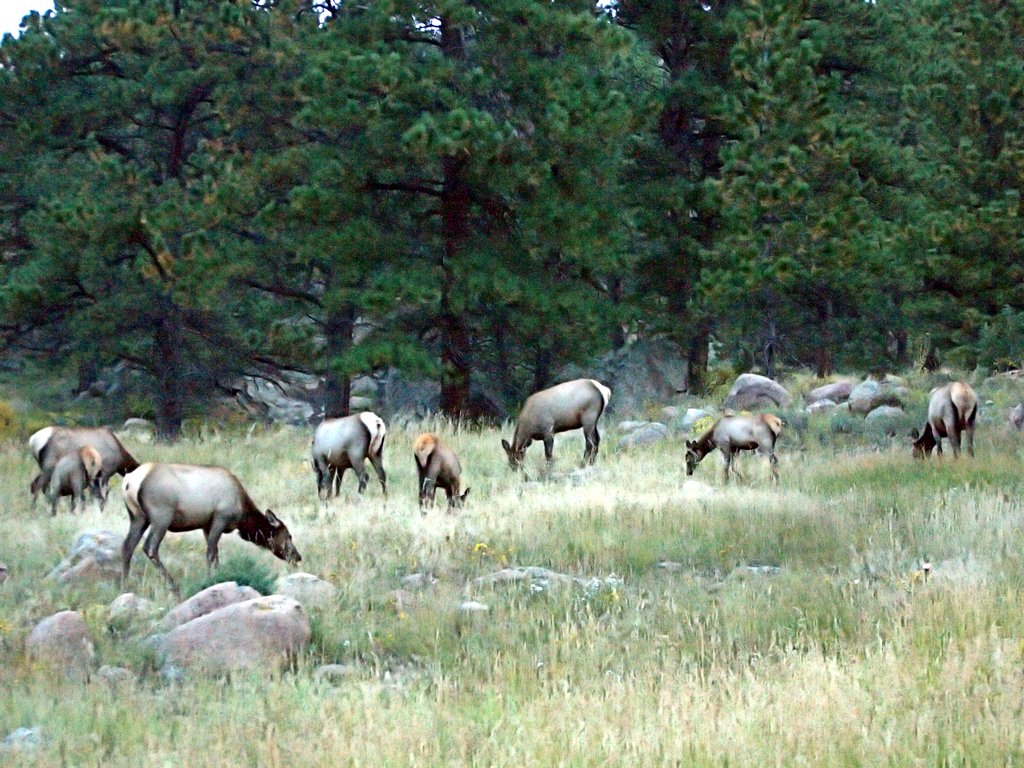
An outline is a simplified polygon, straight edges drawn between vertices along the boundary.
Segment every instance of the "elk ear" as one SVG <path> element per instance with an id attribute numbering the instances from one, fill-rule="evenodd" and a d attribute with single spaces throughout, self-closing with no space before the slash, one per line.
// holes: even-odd
<path id="1" fill-rule="evenodd" d="M 688 440 L 686 442 L 686 449 L 690 449 L 694 448 L 696 442 Z"/>
<path id="2" fill-rule="evenodd" d="M 276 516 L 272 511 L 268 509 L 265 513 L 266 517 L 272 528 L 278 528 L 283 526 L 283 524 Z"/>
<path id="3" fill-rule="evenodd" d="M 467 488 L 462 494 L 460 498 L 464 502 L 468 496 L 469 492 L 470 492 L 470 488 Z"/>
<path id="4" fill-rule="evenodd" d="M 503 438 L 501 442 L 503 448 L 507 454 L 512 454 L 512 448 L 510 444 Z"/>

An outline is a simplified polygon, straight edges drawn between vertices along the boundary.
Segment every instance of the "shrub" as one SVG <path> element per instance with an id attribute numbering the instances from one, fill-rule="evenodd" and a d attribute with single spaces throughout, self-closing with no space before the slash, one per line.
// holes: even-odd
<path id="1" fill-rule="evenodd" d="M 184 593 L 190 596 L 195 594 L 212 585 L 223 582 L 233 581 L 242 586 L 250 586 L 263 595 L 273 594 L 276 575 L 266 564 L 247 556 L 234 556 L 225 560 L 216 571 L 207 576 L 187 583 Z"/>
<path id="2" fill-rule="evenodd" d="M 10 439 L 16 437 L 16 426 L 15 413 L 13 407 L 5 401 L 0 400 L 0 439 Z"/>

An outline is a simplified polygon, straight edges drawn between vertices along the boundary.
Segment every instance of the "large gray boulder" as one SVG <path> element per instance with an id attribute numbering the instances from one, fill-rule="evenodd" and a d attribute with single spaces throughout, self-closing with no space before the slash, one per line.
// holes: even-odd
<path id="1" fill-rule="evenodd" d="M 300 603 L 291 598 L 280 595 L 270 595 L 228 605 L 178 626 L 156 639 L 156 650 L 165 666 L 165 676 L 174 677 L 181 671 L 201 671 L 218 674 L 244 669 L 273 671 L 279 669 L 290 657 L 303 649 L 311 638 L 310 618 Z"/>
<path id="2" fill-rule="evenodd" d="M 235 399 L 251 415 L 264 420 L 305 426 L 322 417 L 323 390 L 321 378 L 313 375 L 285 371 L 273 381 L 264 378 L 244 377 L 235 386 Z"/>
<path id="3" fill-rule="evenodd" d="M 896 383 L 887 381 L 881 382 L 869 378 L 857 385 L 850 393 L 848 399 L 848 407 L 851 412 L 865 415 L 882 405 L 898 407 L 902 405 L 902 401 L 907 392 L 905 388 Z"/>
<path id="4" fill-rule="evenodd" d="M 825 400 L 829 400 L 837 404 L 846 401 L 849 397 L 854 388 L 855 382 L 848 380 L 842 380 L 815 388 L 805 395 L 805 401 L 810 405 Z"/>
<path id="5" fill-rule="evenodd" d="M 229 605 L 251 600 L 260 596 L 259 592 L 250 586 L 240 586 L 235 582 L 231 581 L 213 585 L 199 592 L 169 611 L 161 621 L 159 625 L 162 630 L 166 631 L 222 608 Z"/>
<path id="6" fill-rule="evenodd" d="M 337 593 L 337 588 L 332 584 L 312 574 L 299 572 L 282 576 L 277 579 L 274 586 L 275 593 L 295 599 L 307 609 L 326 607 L 332 603 Z"/>
<path id="7" fill-rule="evenodd" d="M 687 381 L 687 355 L 677 344 L 666 339 L 644 339 L 609 353 L 586 364 L 565 366 L 557 374 L 554 383 L 580 378 L 595 378 L 612 389 L 612 396 L 607 410 L 614 414 L 627 414 L 636 413 L 649 403 L 662 403 L 674 397 L 685 388 Z"/>
<path id="8" fill-rule="evenodd" d="M 48 578 L 54 579 L 61 583 L 99 581 L 119 578 L 121 574 L 121 548 L 123 537 L 110 531 L 100 530 L 83 532 L 76 539 L 67 557 L 52 571 L 48 574 Z"/>
<path id="9" fill-rule="evenodd" d="M 882 423 L 891 422 L 899 419 L 904 416 L 904 411 L 898 407 L 882 405 L 876 408 L 866 415 L 865 422 L 870 423 Z"/>
<path id="10" fill-rule="evenodd" d="M 34 627 L 26 642 L 26 648 L 30 660 L 64 673 L 68 677 L 74 679 L 83 679 L 87 678 L 95 656 L 94 648 L 89 636 L 87 625 L 81 614 L 76 611 L 62 611 L 43 620 Z"/>
<path id="11" fill-rule="evenodd" d="M 658 422 L 648 422 L 629 432 L 620 439 L 617 447 L 620 449 L 652 444 L 660 441 L 669 436 L 669 430 L 665 425 Z"/>
<path id="12" fill-rule="evenodd" d="M 750 373 L 744 373 L 737 378 L 724 403 L 725 408 L 741 410 L 758 407 L 783 407 L 787 405 L 790 399 L 788 391 L 778 383 L 767 377 Z"/>

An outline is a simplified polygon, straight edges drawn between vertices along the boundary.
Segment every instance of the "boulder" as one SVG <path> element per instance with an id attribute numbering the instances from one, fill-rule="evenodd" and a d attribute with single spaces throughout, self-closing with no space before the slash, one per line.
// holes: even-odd
<path id="1" fill-rule="evenodd" d="M 691 432 L 696 424 L 703 419 L 714 415 L 711 411 L 701 408 L 688 408 L 679 421 L 673 424 L 674 431 L 678 433 L 686 433 Z"/>
<path id="2" fill-rule="evenodd" d="M 552 384 L 579 378 L 595 378 L 612 389 L 612 395 L 608 407 L 609 413 L 622 414 L 638 413 L 648 403 L 663 403 L 684 390 L 687 384 L 687 355 L 683 349 L 666 338 L 640 340 L 606 354 L 583 365 L 571 365 L 560 368 Z"/>
<path id="3" fill-rule="evenodd" d="M 133 417 L 127 419 L 118 431 L 120 434 L 130 436 L 137 440 L 144 442 L 149 442 L 154 438 L 156 430 L 155 424 L 147 419 Z"/>
<path id="4" fill-rule="evenodd" d="M 320 419 L 323 412 L 323 387 L 321 379 L 316 375 L 294 372 L 284 372 L 272 381 L 262 377 L 244 377 L 233 386 L 236 401 L 251 415 L 263 420 L 304 426 Z"/>
<path id="5" fill-rule="evenodd" d="M 402 577 L 401 582 L 403 588 L 410 589 L 425 589 L 431 587 L 436 584 L 437 580 L 432 574 L 418 572 Z"/>
<path id="6" fill-rule="evenodd" d="M 300 572 L 282 576 L 276 580 L 274 587 L 275 593 L 295 599 L 308 609 L 313 608 L 322 608 L 330 604 L 334 599 L 337 593 L 337 588 L 332 584 L 312 574 Z"/>
<path id="7" fill-rule="evenodd" d="M 871 423 L 890 421 L 902 417 L 905 413 L 900 407 L 888 406 L 884 405 L 875 408 L 865 416 L 865 421 Z"/>
<path id="8" fill-rule="evenodd" d="M 121 577 L 121 547 L 123 539 L 120 535 L 105 530 L 84 532 L 77 537 L 66 559 L 48 574 L 48 578 L 54 579 L 62 583 L 103 580 Z"/>
<path id="9" fill-rule="evenodd" d="M 43 735 L 41 726 L 29 727 L 21 727 L 16 729 L 6 736 L 0 743 L 0 752 L 7 752 L 28 751 L 37 748 L 43 744 Z"/>
<path id="10" fill-rule="evenodd" d="M 1021 403 L 1013 408 L 1010 413 L 1010 422 L 1017 431 L 1024 431 L 1024 403 Z"/>
<path id="11" fill-rule="evenodd" d="M 756 374 L 746 373 L 740 375 L 735 382 L 724 403 L 725 408 L 741 410 L 757 407 L 770 406 L 784 407 L 790 401 L 790 396 L 787 390 L 770 378 Z"/>
<path id="12" fill-rule="evenodd" d="M 337 683 L 357 675 L 359 671 L 357 667 L 352 665 L 333 663 L 335 664 L 324 664 L 317 667 L 313 673 L 313 678 L 318 681 L 330 683 Z"/>
<path id="13" fill-rule="evenodd" d="M 148 619 L 154 613 L 154 607 L 152 602 L 133 593 L 124 593 L 111 602 L 108 611 L 108 625 L 117 628 L 126 628 L 135 622 Z"/>
<path id="14" fill-rule="evenodd" d="M 198 670 L 219 674 L 244 669 L 277 670 L 293 655 L 302 650 L 311 639 L 310 619 L 303 607 L 294 599 L 280 595 L 270 595 L 230 604 L 175 627 L 156 641 L 157 654 L 164 664 L 165 676 L 172 678 L 179 676 L 179 671 Z"/>
<path id="15" fill-rule="evenodd" d="M 26 647 L 30 660 L 61 671 L 67 676 L 74 679 L 83 679 L 87 677 L 93 661 L 95 653 L 84 618 L 78 611 L 62 611 L 43 620 L 34 627 L 26 642 Z"/>
<path id="16" fill-rule="evenodd" d="M 818 387 L 808 393 L 805 397 L 806 402 L 811 405 L 820 401 L 830 400 L 835 404 L 840 403 L 848 399 L 855 385 L 854 381 L 842 380 Z"/>
<path id="17" fill-rule="evenodd" d="M 374 400 L 371 398 L 360 396 L 351 396 L 349 403 L 351 412 L 360 412 L 370 410 L 372 410 L 374 406 Z"/>
<path id="18" fill-rule="evenodd" d="M 662 414 L 666 420 L 674 420 L 678 418 L 682 415 L 682 408 L 678 406 L 666 406 L 661 409 Z"/>
<path id="19" fill-rule="evenodd" d="M 896 407 L 902 405 L 902 397 L 908 392 L 905 388 L 895 383 L 889 382 L 880 382 L 869 379 L 857 385 L 850 393 L 848 399 L 848 407 L 851 412 L 865 415 L 882 405 L 887 405 Z"/>
<path id="20" fill-rule="evenodd" d="M 644 426 L 650 422 L 639 420 L 627 420 L 619 422 L 618 429 L 623 432 L 630 432 Z"/>
<path id="21" fill-rule="evenodd" d="M 658 422 L 649 422 L 621 437 L 617 446 L 619 449 L 651 444 L 660 441 L 669 435 L 669 430 L 665 425 Z"/>
<path id="22" fill-rule="evenodd" d="M 97 677 L 113 687 L 125 686 L 135 682 L 137 678 L 134 672 L 126 668 L 117 666 L 103 665 L 97 671 Z"/>
<path id="23" fill-rule="evenodd" d="M 836 408 L 839 404 L 834 401 L 829 399 L 822 399 L 814 402 L 807 406 L 806 411 L 807 413 L 811 414 Z"/>
<path id="24" fill-rule="evenodd" d="M 216 584 L 199 592 L 169 611 L 160 622 L 159 627 L 165 631 L 169 630 L 229 605 L 249 601 L 260 596 L 259 592 L 249 586 L 240 586 L 234 581 Z"/>

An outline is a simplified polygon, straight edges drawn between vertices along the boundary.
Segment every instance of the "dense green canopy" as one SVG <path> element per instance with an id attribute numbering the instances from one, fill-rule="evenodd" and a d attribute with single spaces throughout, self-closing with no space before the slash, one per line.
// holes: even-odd
<path id="1" fill-rule="evenodd" d="M 243 375 L 295 370 L 323 376 L 326 413 L 347 413 L 352 377 L 388 367 L 441 380 L 441 408 L 449 414 L 486 415 L 488 397 L 510 403 L 553 380 L 560 368 L 653 333 L 674 338 L 689 362 L 691 388 L 699 389 L 712 345 L 742 368 L 809 367 L 824 376 L 838 366 L 879 368 L 923 361 L 1006 367 L 1024 362 L 1020 192 L 1024 177 L 1024 3 L 894 0 L 621 0 L 615 3 L 534 0 L 342 2 L 338 0 L 67 0 L 55 14 L 27 17 L 23 32 L 0 44 L 0 344 L 60 362 L 126 363 L 147 377 L 161 433 L 175 435 L 188 408 Z"/>

